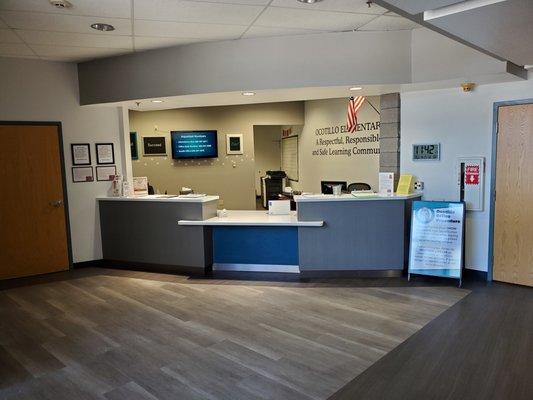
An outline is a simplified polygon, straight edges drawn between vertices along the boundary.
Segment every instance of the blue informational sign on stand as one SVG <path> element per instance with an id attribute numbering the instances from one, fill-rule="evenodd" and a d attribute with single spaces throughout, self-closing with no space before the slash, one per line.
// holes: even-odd
<path id="1" fill-rule="evenodd" d="M 408 275 L 410 280 L 411 274 L 417 274 L 459 279 L 459 286 L 462 282 L 463 253 L 464 235 L 464 220 L 465 210 L 464 203 L 460 202 L 414 201 L 412 213 L 409 262 Z"/>

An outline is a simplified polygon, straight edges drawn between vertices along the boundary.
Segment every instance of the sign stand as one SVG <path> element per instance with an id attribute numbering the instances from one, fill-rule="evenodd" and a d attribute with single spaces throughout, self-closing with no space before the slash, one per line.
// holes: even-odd
<path id="1" fill-rule="evenodd" d="M 413 205 L 411 221 L 410 248 L 408 274 L 409 281 L 412 274 L 450 278 L 459 280 L 459 288 L 462 284 L 462 272 L 464 261 L 464 230 L 465 204 L 461 202 L 419 201 L 414 201 Z"/>

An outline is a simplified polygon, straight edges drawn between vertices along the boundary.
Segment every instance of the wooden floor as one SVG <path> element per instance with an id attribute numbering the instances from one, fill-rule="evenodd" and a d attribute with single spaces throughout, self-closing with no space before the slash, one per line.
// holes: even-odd
<path id="1" fill-rule="evenodd" d="M 493 282 L 495 283 L 470 285 L 471 293 L 428 324 L 421 330 L 381 359 L 332 396 L 330 400 L 351 400 L 355 399 L 376 400 L 456 400 L 533 400 L 533 288 Z"/>
<path id="2" fill-rule="evenodd" d="M 248 399 L 326 399 L 433 319 L 467 295 L 470 291 L 449 286 L 406 286 L 403 280 L 365 280 L 337 283 L 266 282 L 193 279 L 178 276 L 102 269 L 85 269 L 62 275 L 57 279 L 0 291 L 0 399 L 128 399 Z"/>

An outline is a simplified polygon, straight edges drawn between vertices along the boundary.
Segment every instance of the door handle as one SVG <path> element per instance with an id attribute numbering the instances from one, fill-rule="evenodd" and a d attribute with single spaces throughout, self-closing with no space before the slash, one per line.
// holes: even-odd
<path id="1" fill-rule="evenodd" d="M 63 201 L 61 200 L 57 200 L 55 201 L 51 201 L 49 204 L 53 207 L 58 208 L 62 206 L 63 205 Z"/>

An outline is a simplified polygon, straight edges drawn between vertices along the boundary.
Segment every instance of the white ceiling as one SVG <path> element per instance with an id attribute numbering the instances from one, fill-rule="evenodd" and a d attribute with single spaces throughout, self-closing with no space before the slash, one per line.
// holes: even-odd
<path id="1" fill-rule="evenodd" d="M 326 0 L 313 4 L 303 4 L 295 0 L 70 0 L 73 6 L 69 9 L 56 9 L 46 0 L 0 0 L 0 56 L 36 58 L 58 61 L 81 61 L 151 49 L 200 42 L 272 36 L 298 35 L 321 32 L 333 32 L 354 30 L 371 31 L 402 30 L 417 28 L 417 24 L 376 5 L 368 7 L 365 0 Z M 96 22 L 108 23 L 116 27 L 114 32 L 101 32 L 91 29 L 90 25 Z"/>

